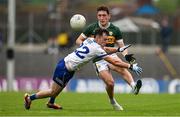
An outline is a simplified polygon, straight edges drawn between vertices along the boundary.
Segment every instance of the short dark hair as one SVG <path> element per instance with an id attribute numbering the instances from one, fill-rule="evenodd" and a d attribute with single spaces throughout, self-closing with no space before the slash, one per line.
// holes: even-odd
<path id="1" fill-rule="evenodd" d="M 96 35 L 103 36 L 103 34 L 106 34 L 108 37 L 109 33 L 108 30 L 99 28 L 98 27 L 95 31 L 95 33 L 94 37 L 98 36 Z"/>
<path id="2" fill-rule="evenodd" d="M 109 10 L 108 7 L 103 5 L 104 6 L 100 6 L 97 8 L 97 12 L 102 11 L 106 11 L 107 13 L 108 14 L 109 14 Z"/>

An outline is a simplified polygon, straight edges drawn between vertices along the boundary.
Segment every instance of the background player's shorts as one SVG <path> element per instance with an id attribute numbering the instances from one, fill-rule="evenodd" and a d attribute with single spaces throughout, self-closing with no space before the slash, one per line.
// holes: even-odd
<path id="1" fill-rule="evenodd" d="M 94 66 L 96 70 L 96 73 L 99 74 L 99 72 L 103 71 L 104 70 L 109 70 L 108 64 L 111 64 L 109 63 L 103 59 L 94 63 Z M 109 56 L 112 56 L 113 58 L 117 58 L 115 57 L 120 58 L 115 54 L 113 54 Z"/>
<path id="2" fill-rule="evenodd" d="M 74 73 L 74 71 L 68 71 L 65 65 L 64 59 L 63 59 L 59 61 L 54 72 L 53 78 L 53 82 L 54 81 L 59 85 L 62 87 L 65 87 L 69 80 L 73 77 Z"/>

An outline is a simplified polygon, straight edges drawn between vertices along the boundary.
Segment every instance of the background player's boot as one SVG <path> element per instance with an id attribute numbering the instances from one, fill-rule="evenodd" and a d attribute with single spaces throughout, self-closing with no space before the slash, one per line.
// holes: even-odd
<path id="1" fill-rule="evenodd" d="M 30 109 L 31 101 L 29 97 L 29 94 L 27 92 L 24 96 L 24 103 L 25 109 Z"/>
<path id="2" fill-rule="evenodd" d="M 117 110 L 120 111 L 118 110 L 122 111 L 123 109 L 124 108 L 117 103 L 113 103 L 115 104 L 112 104 L 114 110 Z"/>
<path id="3" fill-rule="evenodd" d="M 138 94 L 140 89 L 142 85 L 142 81 L 141 80 L 137 80 L 136 84 L 133 90 L 133 92 L 136 96 Z"/>
<path id="4" fill-rule="evenodd" d="M 113 109 L 116 110 L 123 110 L 122 106 L 119 105 L 115 98 L 113 98 L 109 100 L 111 105 L 112 105 Z"/>
<path id="5" fill-rule="evenodd" d="M 47 106 L 48 108 L 59 109 L 63 109 L 62 106 L 59 105 L 54 103 L 55 104 L 53 104 L 49 102 L 48 101 Z"/>

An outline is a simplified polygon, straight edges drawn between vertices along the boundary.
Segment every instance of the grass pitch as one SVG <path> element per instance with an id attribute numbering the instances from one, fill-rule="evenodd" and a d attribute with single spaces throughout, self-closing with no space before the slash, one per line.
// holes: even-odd
<path id="1" fill-rule="evenodd" d="M 69 92 L 63 93 L 59 95 L 56 101 L 57 103 L 62 105 L 63 106 L 63 110 L 57 110 L 49 109 L 46 107 L 46 103 L 48 99 L 42 99 L 34 101 L 33 102 L 29 111 L 24 109 L 23 99 L 24 93 L 20 92 L 0 92 L 0 116 L 55 116 L 180 116 L 180 94 L 168 95 L 170 94 L 141 94 L 136 96 L 132 94 L 117 94 L 115 95 L 118 102 L 123 106 L 124 110 L 125 111 L 114 111 L 109 103 L 108 96 L 104 93 L 99 94 L 97 93 L 73 93 Z"/>

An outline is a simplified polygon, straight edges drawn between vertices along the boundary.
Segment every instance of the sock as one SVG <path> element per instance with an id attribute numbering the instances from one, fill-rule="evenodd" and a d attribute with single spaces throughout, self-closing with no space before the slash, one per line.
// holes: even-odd
<path id="1" fill-rule="evenodd" d="M 50 97 L 49 103 L 54 104 L 55 100 L 55 98 L 54 97 Z"/>
<path id="2" fill-rule="evenodd" d="M 134 81 L 130 83 L 131 88 L 134 89 L 135 85 L 136 85 Z"/>
<path id="3" fill-rule="evenodd" d="M 111 100 L 110 98 L 110 103 L 113 104 L 117 103 L 115 99 L 113 97 Z"/>
<path id="4" fill-rule="evenodd" d="M 32 94 L 30 97 L 30 99 L 31 101 L 37 99 L 36 94 Z"/>

